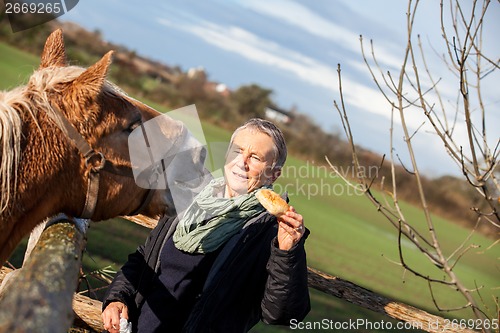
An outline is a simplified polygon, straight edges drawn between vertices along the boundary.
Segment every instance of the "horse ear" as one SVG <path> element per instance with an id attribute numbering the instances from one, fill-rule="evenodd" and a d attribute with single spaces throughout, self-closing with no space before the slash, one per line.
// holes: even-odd
<path id="1" fill-rule="evenodd" d="M 89 95 L 94 96 L 100 93 L 105 82 L 108 69 L 112 61 L 112 57 L 113 51 L 110 51 L 102 57 L 99 61 L 90 67 L 77 78 L 73 82 L 73 87 L 79 90 L 85 90 L 86 94 L 91 94 Z"/>
<path id="2" fill-rule="evenodd" d="M 62 67 L 66 66 L 66 56 L 62 30 L 58 29 L 50 34 L 46 41 L 43 52 L 42 53 L 40 67 L 38 68 L 46 68 L 51 66 Z"/>

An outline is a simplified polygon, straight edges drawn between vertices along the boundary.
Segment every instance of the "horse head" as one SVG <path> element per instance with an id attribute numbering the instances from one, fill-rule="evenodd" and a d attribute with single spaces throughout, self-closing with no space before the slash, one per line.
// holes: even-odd
<path id="1" fill-rule="evenodd" d="M 0 180 L 3 189 L 0 205 L 0 262 L 4 261 L 23 237 L 45 218 L 61 212 L 71 216 L 91 218 L 94 222 L 122 215 L 132 215 L 140 212 L 153 218 L 172 209 L 173 204 L 169 191 L 151 190 L 137 186 L 132 174 L 128 145 L 128 136 L 133 130 L 161 113 L 128 96 L 106 79 L 112 56 L 111 51 L 87 69 L 67 65 L 62 30 L 57 30 L 48 37 L 42 54 L 39 68 L 34 72 L 26 86 L 0 93 L 0 128 L 0 148 L 3 152 L 0 158 Z M 186 131 L 182 123 L 170 119 L 167 123 L 172 140 Z M 204 154 L 192 154 L 191 163 L 202 169 Z M 90 181 L 98 173 L 97 184 Z"/>

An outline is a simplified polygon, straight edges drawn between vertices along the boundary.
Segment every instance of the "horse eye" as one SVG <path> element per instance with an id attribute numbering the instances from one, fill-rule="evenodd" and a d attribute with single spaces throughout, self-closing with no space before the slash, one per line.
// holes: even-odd
<path id="1" fill-rule="evenodd" d="M 130 133 L 142 124 L 142 122 L 141 121 L 137 121 L 133 123 L 128 127 L 124 130 L 125 132 Z"/>

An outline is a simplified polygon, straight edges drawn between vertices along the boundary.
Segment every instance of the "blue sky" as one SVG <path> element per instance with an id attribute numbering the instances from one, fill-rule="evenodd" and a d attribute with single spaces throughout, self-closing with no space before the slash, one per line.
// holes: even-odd
<path id="1" fill-rule="evenodd" d="M 142 55 L 185 69 L 202 66 L 207 70 L 210 79 L 224 83 L 233 89 L 243 84 L 255 83 L 273 90 L 273 99 L 284 108 L 296 107 L 299 112 L 307 114 L 327 131 L 341 131 L 339 116 L 333 107 L 333 100 L 339 101 L 337 74 L 337 64 L 341 63 L 344 93 L 356 142 L 362 146 L 379 153 L 390 153 L 389 135 L 391 110 L 371 79 L 361 56 L 359 37 L 361 33 L 367 42 L 373 39 L 378 60 L 385 71 L 390 71 L 396 76 L 401 65 L 406 38 L 406 1 L 398 0 L 373 1 L 369 0 L 319 0 L 311 1 L 273 0 L 201 1 L 191 0 L 145 1 L 119 0 L 84 0 L 60 19 L 74 21 L 91 30 L 99 29 L 106 40 L 124 45 Z M 446 100 L 454 101 L 456 82 L 447 71 L 437 54 L 445 52 L 439 25 L 439 2 L 431 0 L 423 0 L 420 4 L 415 32 L 420 34 L 429 55 L 427 59 L 436 76 L 443 77 L 440 87 Z M 459 174 L 460 170 L 453 164 L 441 144 L 424 126 L 413 138 L 420 170 L 428 175 Z M 490 140 L 498 141 L 500 125 L 498 83 L 484 86 L 484 96 L 490 109 L 496 111 L 489 120 Z M 485 31 L 486 41 L 493 41 L 490 51 L 497 59 L 500 52 L 494 34 L 500 30 L 500 22 L 490 20 Z M 396 151 L 405 164 L 410 164 L 397 120 L 394 133 Z M 411 132 L 415 131 L 425 119 L 416 111 L 408 114 L 408 124 Z M 500 14 L 500 4 L 492 2 L 490 17 Z M 457 139 L 460 143 L 465 138 L 463 128 L 457 127 Z"/>

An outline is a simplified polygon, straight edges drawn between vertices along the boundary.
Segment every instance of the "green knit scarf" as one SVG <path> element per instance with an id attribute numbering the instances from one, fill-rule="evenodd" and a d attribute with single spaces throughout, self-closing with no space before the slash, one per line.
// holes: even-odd
<path id="1" fill-rule="evenodd" d="M 231 237 L 238 232 L 248 219 L 263 211 L 264 209 L 255 196 L 255 191 L 242 195 L 231 198 L 217 197 L 217 193 L 223 191 L 225 184 L 224 178 L 223 177 L 212 180 L 194 199 L 193 202 L 187 209 L 178 224 L 173 236 L 173 240 L 176 248 L 185 252 L 192 253 L 207 253 L 215 251 Z"/>

